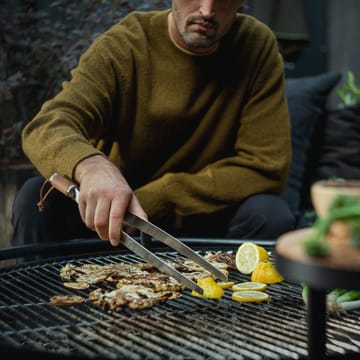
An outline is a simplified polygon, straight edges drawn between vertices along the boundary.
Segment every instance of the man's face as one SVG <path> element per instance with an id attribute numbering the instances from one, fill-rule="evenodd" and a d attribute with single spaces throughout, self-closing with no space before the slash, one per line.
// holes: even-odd
<path id="1" fill-rule="evenodd" d="M 175 37 L 179 45 L 192 51 L 209 49 L 216 46 L 221 37 L 228 31 L 232 24 L 236 14 L 244 0 L 172 0 L 172 14 L 176 32 Z"/>

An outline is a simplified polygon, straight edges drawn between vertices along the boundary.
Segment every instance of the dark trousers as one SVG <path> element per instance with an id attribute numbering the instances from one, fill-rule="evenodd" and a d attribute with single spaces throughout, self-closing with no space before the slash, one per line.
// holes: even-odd
<path id="1" fill-rule="evenodd" d="M 211 215 L 190 217 L 184 221 L 182 228 L 178 229 L 170 229 L 166 223 L 157 225 L 162 227 L 174 235 L 188 237 L 210 237 L 271 240 L 294 228 L 295 219 L 286 202 L 280 197 L 267 194 L 259 194 L 250 197 L 234 207 Z M 51 192 L 44 203 L 43 211 L 39 211 L 38 204 L 40 197 L 40 190 L 44 182 L 43 177 L 37 176 L 27 180 L 16 194 L 13 205 L 13 214 L 12 218 L 13 232 L 12 245 L 17 245 L 50 242 L 55 242 L 73 239 L 88 238 L 97 238 L 97 234 L 86 227 L 80 218 L 77 203 L 56 190 Z"/>

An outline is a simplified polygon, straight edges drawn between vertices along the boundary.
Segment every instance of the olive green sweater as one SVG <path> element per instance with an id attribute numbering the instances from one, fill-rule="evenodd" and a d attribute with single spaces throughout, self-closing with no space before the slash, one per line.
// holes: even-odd
<path id="1" fill-rule="evenodd" d="M 283 62 L 279 54 L 275 37 L 267 27 L 250 16 L 239 14 L 233 26 L 221 42 L 219 49 L 211 55 L 202 56 L 186 53 L 174 45 L 169 35 L 167 21 L 168 11 L 158 12 L 135 12 L 130 14 L 99 37 L 82 57 L 69 82 L 64 82 L 62 91 L 43 105 L 38 114 L 28 123 L 23 132 L 23 148 L 28 157 L 43 176 L 48 178 L 54 171 L 72 178 L 74 167 L 83 159 L 95 154 L 106 154 L 122 171 L 150 218 L 154 220 L 171 213 L 181 217 L 211 213 L 235 204 L 252 194 L 266 192 L 281 195 L 287 181 L 291 147 L 288 111 L 284 90 Z"/>

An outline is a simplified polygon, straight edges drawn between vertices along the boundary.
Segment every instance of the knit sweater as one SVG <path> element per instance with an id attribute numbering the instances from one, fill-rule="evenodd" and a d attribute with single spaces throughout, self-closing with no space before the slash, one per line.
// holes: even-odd
<path id="1" fill-rule="evenodd" d="M 23 132 L 23 148 L 29 159 L 45 178 L 56 172 L 71 178 L 75 167 L 81 160 L 96 154 L 105 154 L 118 166 L 132 188 L 150 219 L 157 220 L 171 213 L 179 217 L 208 214 L 227 208 L 256 193 L 281 194 L 287 181 L 291 152 L 289 116 L 284 87 L 283 61 L 279 53 L 275 37 L 267 27 L 249 15 L 238 14 L 232 27 L 222 40 L 216 52 L 201 56 L 185 52 L 178 48 L 169 36 L 167 20 L 169 11 L 131 13 L 96 39 L 80 59 L 78 66 L 71 73 L 71 79 L 63 84 L 62 90 L 52 99 L 46 102 L 35 117 L 28 123 Z"/>

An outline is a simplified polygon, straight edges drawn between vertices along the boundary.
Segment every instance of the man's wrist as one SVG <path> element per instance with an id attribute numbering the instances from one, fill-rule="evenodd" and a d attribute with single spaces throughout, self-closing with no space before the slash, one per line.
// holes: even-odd
<path id="1" fill-rule="evenodd" d="M 98 166 L 99 162 L 107 159 L 104 156 L 97 154 L 94 155 L 86 158 L 80 161 L 76 166 L 73 173 L 75 181 L 80 184 L 86 172 L 91 171 L 92 166 Z"/>

